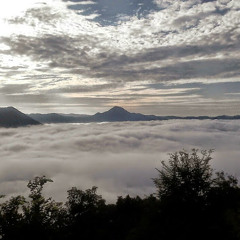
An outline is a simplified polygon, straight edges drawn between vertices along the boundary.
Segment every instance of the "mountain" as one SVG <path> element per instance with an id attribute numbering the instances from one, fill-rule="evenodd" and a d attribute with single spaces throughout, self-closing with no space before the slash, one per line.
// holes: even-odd
<path id="1" fill-rule="evenodd" d="M 47 114 L 34 113 L 27 115 L 33 119 L 42 123 L 75 123 L 84 122 L 88 122 L 88 115 L 74 114 L 65 114 L 51 113 Z"/>
<path id="2" fill-rule="evenodd" d="M 18 127 L 32 125 L 36 125 L 40 124 L 39 122 L 31 118 L 13 107 L 8 107 L 4 108 L 0 108 L 0 127 Z"/>
<path id="3" fill-rule="evenodd" d="M 95 122 L 105 122 L 126 121 L 142 121 L 157 120 L 161 117 L 159 117 L 152 115 L 145 115 L 138 113 L 131 113 L 124 109 L 124 108 L 116 106 L 105 112 L 101 113 L 97 113 L 93 115 L 70 114 L 59 114 L 55 113 L 43 114 L 29 114 L 30 117 L 42 123 L 76 123 Z"/>
<path id="4" fill-rule="evenodd" d="M 61 114 L 54 113 L 44 114 L 40 114 L 36 113 L 38 114 L 31 114 L 27 115 L 29 116 L 33 119 L 42 123 L 66 123 L 71 122 L 68 117 L 60 115 Z"/>
<path id="5" fill-rule="evenodd" d="M 200 120 L 204 120 L 208 119 L 212 120 L 216 119 L 227 120 L 233 120 L 240 119 L 240 115 L 232 116 L 224 116 L 226 115 L 213 117 L 205 116 L 188 116 L 184 117 L 174 116 L 164 116 L 146 115 L 138 113 L 132 113 L 128 111 L 121 107 L 116 106 L 105 112 L 101 113 L 97 113 L 93 115 L 73 114 L 59 114 L 55 113 L 43 114 L 29 114 L 28 116 L 39 122 L 44 123 L 76 123 L 99 122 L 105 122 L 128 121 L 142 121 L 161 120 L 184 119 L 189 120 L 193 120 L 195 119 Z"/>
<path id="6" fill-rule="evenodd" d="M 125 121 L 143 121 L 156 120 L 159 118 L 153 115 L 145 115 L 138 113 L 131 113 L 121 107 L 116 106 L 107 111 L 102 113 L 97 113 L 91 117 L 93 122 L 104 122 Z"/>
<path id="7" fill-rule="evenodd" d="M 15 107 L 0 108 L 0 127 L 18 127 L 32 125 L 37 125 L 43 123 L 79 123 L 98 122 L 135 121 L 142 121 L 161 120 L 182 119 L 195 120 L 193 119 L 203 120 L 208 119 L 212 120 L 216 119 L 220 120 L 235 120 L 240 119 L 240 115 L 232 116 L 227 116 L 225 115 L 213 117 L 205 116 L 188 116 L 184 117 L 172 116 L 164 116 L 146 115 L 138 113 L 132 113 L 128 111 L 121 107 L 116 106 L 105 112 L 101 113 L 97 113 L 93 115 L 73 114 L 59 114 L 55 113 L 43 114 L 31 114 L 27 115 L 14 108 Z"/>

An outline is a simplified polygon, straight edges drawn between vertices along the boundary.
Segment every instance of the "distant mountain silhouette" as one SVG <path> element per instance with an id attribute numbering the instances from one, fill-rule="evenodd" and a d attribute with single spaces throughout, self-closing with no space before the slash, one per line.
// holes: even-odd
<path id="1" fill-rule="evenodd" d="M 122 121 L 143 121 L 156 120 L 159 118 L 153 115 L 145 115 L 138 113 L 131 113 L 121 107 L 116 106 L 107 111 L 102 113 L 96 113 L 96 114 L 92 116 L 92 120 L 98 122 L 109 121 L 107 122 Z"/>
<path id="2" fill-rule="evenodd" d="M 27 115 L 33 119 L 42 123 L 74 123 L 89 122 L 91 116 L 79 114 L 65 114 L 53 113 L 45 114 L 35 113 L 34 113 Z"/>
<path id="3" fill-rule="evenodd" d="M 59 114 L 55 113 L 45 114 L 29 114 L 30 117 L 42 123 L 75 123 L 94 122 L 105 122 L 126 121 L 141 121 L 158 120 L 163 117 L 159 117 L 152 115 L 145 115 L 138 113 L 131 113 L 121 107 L 116 106 L 105 112 L 101 113 L 97 113 L 93 115 L 70 114 Z"/>
<path id="4" fill-rule="evenodd" d="M 210 119 L 215 120 L 213 119 L 231 120 L 240 119 L 240 115 L 232 116 L 224 116 L 226 115 L 213 117 L 205 116 L 188 116 L 184 117 L 174 116 L 164 116 L 146 115 L 138 113 L 133 113 L 129 112 L 123 108 L 118 106 L 116 106 L 105 112 L 101 113 L 97 113 L 93 115 L 71 114 L 59 114 L 55 113 L 45 114 L 29 114 L 30 117 L 42 123 L 75 123 L 98 122 L 105 122 L 128 121 L 143 121 L 160 120 L 183 119 L 187 119 L 192 120 L 196 119 L 201 120 Z"/>
<path id="5" fill-rule="evenodd" d="M 39 122 L 31 118 L 13 107 L 8 107 L 4 108 L 0 108 L 0 127 L 18 127 L 32 125 L 36 125 L 40 124 Z"/>
<path id="6" fill-rule="evenodd" d="M 44 114 L 40 114 L 36 113 L 38 114 L 29 114 L 30 117 L 42 123 L 65 123 L 72 122 L 72 117 L 64 116 L 60 114 L 54 113 Z"/>

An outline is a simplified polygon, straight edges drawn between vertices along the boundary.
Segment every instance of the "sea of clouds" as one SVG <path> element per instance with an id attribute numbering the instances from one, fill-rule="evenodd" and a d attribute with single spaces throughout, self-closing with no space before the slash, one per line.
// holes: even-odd
<path id="1" fill-rule="evenodd" d="M 157 176 L 156 168 L 161 168 L 161 160 L 168 160 L 168 153 L 184 149 L 189 150 L 193 148 L 206 149 L 215 149 L 212 162 L 213 169 L 223 170 L 237 177 L 240 177 L 240 121 L 236 120 L 229 121 L 217 120 L 172 120 L 170 121 L 132 122 L 73 124 L 61 124 L 9 129 L 0 128 L 0 193 L 9 196 L 19 194 L 28 195 L 27 182 L 35 176 L 45 175 L 55 182 L 46 184 L 45 195 L 51 196 L 60 201 L 66 201 L 67 190 L 74 186 L 83 189 L 91 188 L 93 186 L 98 186 L 98 192 L 110 202 L 114 202 L 118 196 L 123 196 L 128 194 L 132 196 L 138 195 L 142 196 L 156 192 L 152 179 Z"/>

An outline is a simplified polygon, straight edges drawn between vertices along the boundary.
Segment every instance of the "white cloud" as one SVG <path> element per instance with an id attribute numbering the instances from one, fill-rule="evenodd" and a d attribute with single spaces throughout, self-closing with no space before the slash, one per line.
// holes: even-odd
<path id="1" fill-rule="evenodd" d="M 215 149 L 213 167 L 220 170 L 224 170 L 239 177 L 240 173 L 239 151 L 240 133 L 240 121 L 199 121 L 164 121 L 120 123 L 86 124 L 73 124 L 47 125 L 27 128 L 7 129 L 0 129 L 0 150 L 1 154 L 0 183 L 1 194 L 21 194 L 25 192 L 27 181 L 35 176 L 44 174 L 53 179 L 54 183 L 47 185 L 46 194 L 55 197 L 60 200 L 65 200 L 67 189 L 75 186 L 85 189 L 95 185 L 99 187 L 99 192 L 110 201 L 114 201 L 117 196 L 129 194 L 133 195 L 138 194 L 142 195 L 151 193 L 155 191 L 151 178 L 155 177 L 157 173 L 155 169 L 160 167 L 160 161 L 168 158 L 167 153 L 185 149 L 189 150 L 193 148 L 208 149 Z"/>
<path id="2" fill-rule="evenodd" d="M 89 16 L 93 17 L 92 13 L 79 14 L 73 9 L 69 9 L 68 5 L 78 5 L 79 1 L 48 0 L 44 2 L 25 0 L 21 2 L 20 11 L 12 13 L 9 9 L 16 0 L 11 0 L 6 6 L 9 16 L 0 15 L 0 69 L 1 82 L 0 88 L 5 84 L 33 83 L 37 88 L 29 88 L 26 95 L 21 96 L 28 100 L 28 94 L 50 94 L 46 91 L 53 89 L 59 91 L 59 108 L 65 99 L 71 101 L 71 98 L 61 98 L 61 89 L 73 85 L 78 89 L 95 84 L 109 83 L 113 86 L 106 91 L 101 91 L 101 95 L 107 99 L 109 92 L 115 93 L 116 88 L 114 83 L 121 83 L 117 91 L 129 94 L 134 98 L 135 91 L 130 87 L 137 84 L 142 85 L 149 83 L 165 83 L 173 82 L 177 84 L 199 82 L 236 82 L 239 78 L 239 26 L 240 22 L 239 1 L 235 0 L 208 1 L 192 0 L 181 1 L 156 0 L 159 9 L 150 1 L 152 10 L 142 17 L 135 15 L 125 16 L 127 20 L 115 25 L 102 26 L 96 19 L 89 20 Z M 137 100 L 130 101 L 128 96 L 109 100 L 102 105 L 106 106 L 119 101 L 123 104 L 142 105 L 147 101 L 156 107 L 156 102 L 163 103 L 169 99 L 160 95 L 155 97 L 153 102 L 151 94 L 147 94 L 143 100 L 140 96 Z M 91 99 L 101 100 L 95 90 L 89 98 L 87 104 L 83 99 L 82 103 L 90 107 L 95 106 Z M 46 101 L 35 98 L 32 104 L 44 105 Z M 195 95 L 194 100 L 198 101 L 200 97 L 206 98 L 206 96 Z M 83 8 L 89 4 L 82 4 Z M 45 73 L 45 79 L 41 78 Z M 8 104 L 14 104 L 10 100 Z"/>

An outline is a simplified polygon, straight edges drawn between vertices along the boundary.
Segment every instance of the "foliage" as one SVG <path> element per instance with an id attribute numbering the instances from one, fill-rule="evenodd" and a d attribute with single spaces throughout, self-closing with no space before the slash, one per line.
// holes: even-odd
<path id="1" fill-rule="evenodd" d="M 168 162 L 162 161 L 162 169 L 156 169 L 159 173 L 159 177 L 154 179 L 153 180 L 158 190 L 158 197 L 163 200 L 163 199 L 176 198 L 177 201 L 195 201 L 200 198 L 205 198 L 213 182 L 212 175 L 213 177 L 213 172 L 210 166 L 211 155 L 212 151 L 201 151 L 201 155 L 198 154 L 198 150 L 193 149 L 191 154 L 185 151 L 178 152 L 170 154 L 170 158 Z"/>
<path id="2" fill-rule="evenodd" d="M 96 209 L 105 204 L 105 200 L 103 200 L 101 195 L 97 195 L 97 187 L 93 186 L 92 189 L 88 189 L 84 191 L 80 190 L 75 187 L 71 188 L 73 189 L 68 190 L 68 200 L 66 204 L 68 209 L 69 213 L 75 217 L 83 215 L 88 213 L 94 209 Z"/>
<path id="3" fill-rule="evenodd" d="M 201 239 L 212 236 L 212 239 L 218 235 L 219 240 L 225 235 L 225 239 L 232 239 L 232 233 L 235 236 L 239 230 L 233 227 L 236 223 L 237 219 L 232 213 L 240 210 L 239 206 L 240 200 L 240 191 L 237 179 L 232 176 L 228 176 L 223 172 L 214 172 L 210 165 L 212 150 L 200 152 L 194 148 L 191 153 L 182 151 L 171 154 L 168 162 L 162 161 L 162 169 L 157 169 L 159 174 L 157 178 L 153 179 L 154 183 L 157 188 L 157 195 L 160 200 L 162 209 L 161 216 L 164 220 L 163 226 L 167 233 L 163 238 L 175 239 L 173 238 L 186 239 Z M 229 221 L 230 217 L 232 222 Z"/>
<path id="4" fill-rule="evenodd" d="M 10 198 L 0 204 L 0 238 L 4 240 L 28 239 L 69 240 L 73 239 L 124 240 L 141 240 L 146 239 L 150 240 L 191 239 L 217 239 L 240 240 L 240 190 L 237 179 L 222 172 L 214 172 L 210 164 L 212 151 L 200 151 L 193 149 L 190 153 L 182 151 L 170 154 L 169 161 L 162 161 L 162 168 L 157 170 L 159 175 L 153 180 L 157 190 L 156 195 L 151 195 L 144 198 L 127 196 L 118 198 L 116 204 L 106 204 L 105 200 L 97 192 L 97 187 L 83 190 L 74 187 L 69 190 L 66 204 L 57 202 L 50 198 L 45 198 L 42 192 L 44 185 L 53 181 L 43 176 L 37 177 L 29 181 L 28 186 L 30 192 L 28 197 L 16 196 Z"/>

